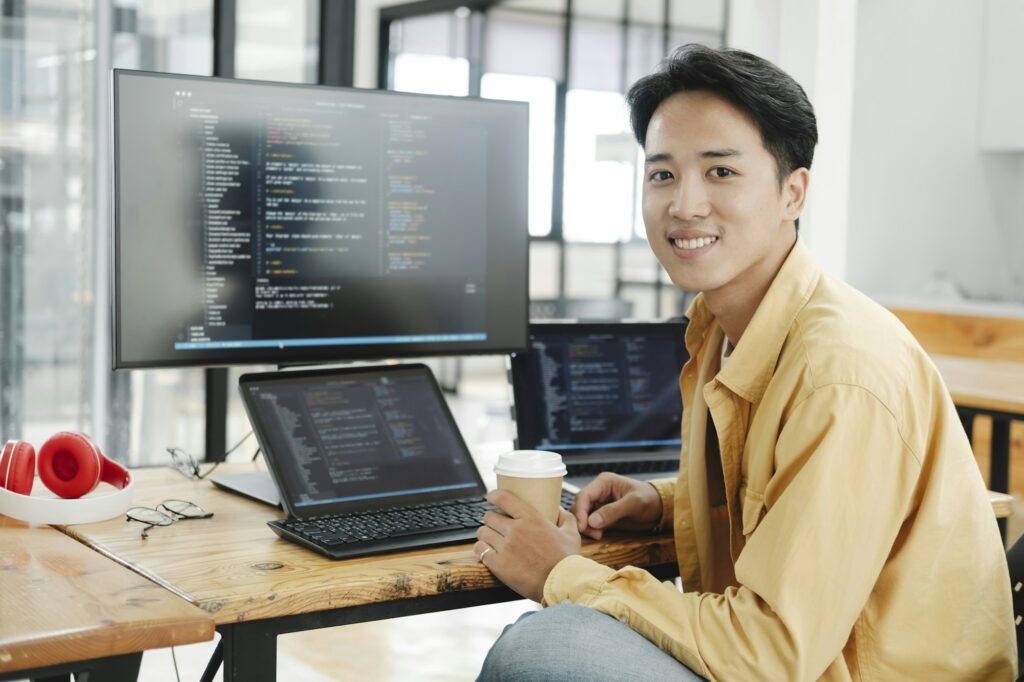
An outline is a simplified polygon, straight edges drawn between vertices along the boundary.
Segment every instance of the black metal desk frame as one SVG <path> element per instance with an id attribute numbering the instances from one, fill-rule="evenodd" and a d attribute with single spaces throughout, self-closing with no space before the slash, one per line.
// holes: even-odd
<path id="1" fill-rule="evenodd" d="M 991 417 L 992 421 L 991 452 L 989 474 L 989 489 L 996 492 L 1009 493 L 1010 450 L 1011 446 L 1010 431 L 1012 421 L 1024 421 L 1024 414 L 979 408 L 957 406 L 956 409 L 969 439 L 973 444 L 973 418 L 980 415 Z M 1002 540 L 1006 542 L 1006 518 L 1001 518 L 997 520 Z"/>

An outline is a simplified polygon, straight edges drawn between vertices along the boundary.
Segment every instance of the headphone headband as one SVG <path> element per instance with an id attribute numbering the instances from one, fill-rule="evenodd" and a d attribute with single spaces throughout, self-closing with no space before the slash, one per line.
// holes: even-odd
<path id="1" fill-rule="evenodd" d="M 129 476 L 124 487 L 113 494 L 75 499 L 59 499 L 17 494 L 0 487 L 0 514 L 37 524 L 64 525 L 91 523 L 117 517 L 125 514 L 131 503 L 134 491 L 134 480 Z"/>

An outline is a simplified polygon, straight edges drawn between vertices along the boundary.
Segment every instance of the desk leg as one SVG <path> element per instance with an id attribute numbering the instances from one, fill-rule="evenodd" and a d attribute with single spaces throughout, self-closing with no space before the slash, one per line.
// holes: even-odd
<path id="1" fill-rule="evenodd" d="M 224 682 L 259 682 L 276 680 L 277 646 L 277 633 L 267 622 L 259 621 L 233 623 L 217 627 L 221 634 L 223 646 Z"/>
<path id="2" fill-rule="evenodd" d="M 1011 418 L 992 415 L 992 430 L 990 468 L 990 481 L 989 486 L 991 490 L 1005 493 L 1009 492 L 1009 472 L 1010 436 Z M 1006 519 L 1001 517 L 997 522 L 1005 545 L 1006 537 Z"/>

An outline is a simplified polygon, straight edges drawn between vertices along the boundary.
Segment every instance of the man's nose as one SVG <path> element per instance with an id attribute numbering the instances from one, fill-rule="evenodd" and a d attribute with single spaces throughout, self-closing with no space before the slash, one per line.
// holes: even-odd
<path id="1" fill-rule="evenodd" d="M 669 210 L 672 217 L 681 220 L 691 220 L 697 218 L 706 218 L 710 212 L 710 201 L 703 182 L 698 178 L 684 178 L 677 186 Z"/>

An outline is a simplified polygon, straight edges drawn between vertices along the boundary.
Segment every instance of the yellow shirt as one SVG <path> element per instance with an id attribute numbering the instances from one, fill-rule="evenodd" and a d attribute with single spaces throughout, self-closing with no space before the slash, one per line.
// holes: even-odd
<path id="1" fill-rule="evenodd" d="M 843 283 L 824 275 L 798 240 L 723 369 L 719 370 L 723 333 L 699 296 L 690 308 L 686 344 L 691 356 L 679 377 L 684 406 L 679 480 L 656 482 L 664 507 L 663 524 L 672 526 L 684 593 L 633 566 L 616 571 L 579 556 L 567 557 L 552 570 L 545 585 L 544 604 L 572 601 L 613 615 L 710 680 L 1012 680 L 1016 677 L 1017 655 L 1006 558 L 980 473 L 950 397 L 935 367 L 907 330 L 890 313 Z"/>

